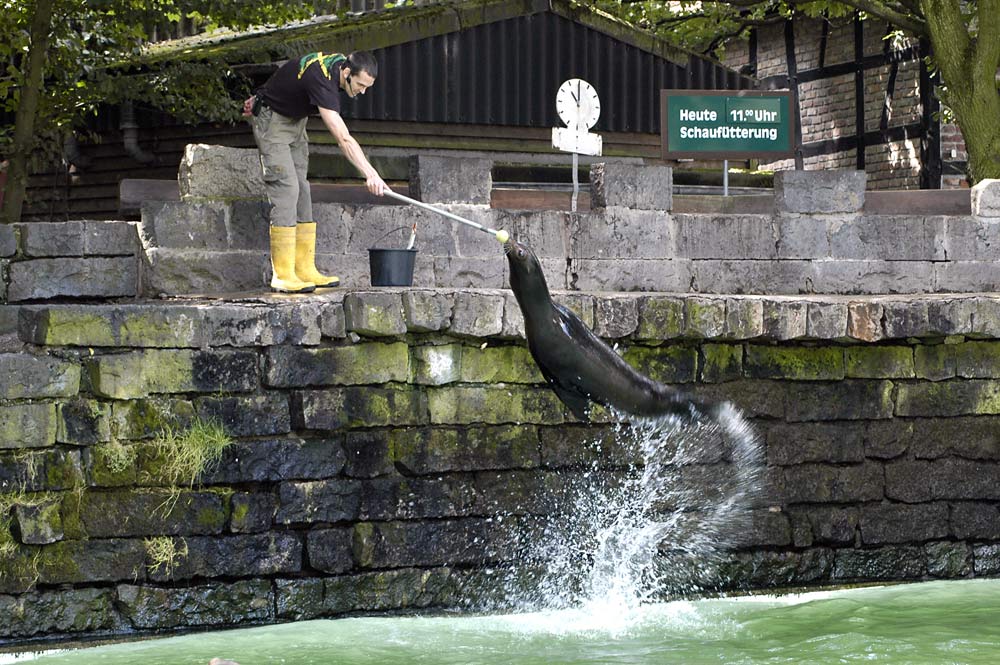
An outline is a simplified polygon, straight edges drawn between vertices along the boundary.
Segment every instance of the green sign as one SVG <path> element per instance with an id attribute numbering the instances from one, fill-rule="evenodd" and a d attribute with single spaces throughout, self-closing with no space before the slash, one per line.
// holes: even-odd
<path id="1" fill-rule="evenodd" d="M 790 91 L 697 91 L 696 95 L 689 90 L 661 90 L 661 139 L 663 159 L 694 158 L 725 159 L 741 159 L 755 157 L 784 157 L 794 155 L 794 117 Z"/>

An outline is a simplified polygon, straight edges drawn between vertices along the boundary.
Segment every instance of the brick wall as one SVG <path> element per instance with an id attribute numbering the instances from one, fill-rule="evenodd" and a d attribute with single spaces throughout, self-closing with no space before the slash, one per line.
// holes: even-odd
<path id="1" fill-rule="evenodd" d="M 803 144 L 855 134 L 855 75 L 851 73 L 800 83 L 798 87 Z M 897 141 L 866 147 L 865 153 L 868 187 L 872 189 L 918 188 L 920 181 L 920 137 L 914 135 L 906 146 Z M 920 122 L 921 112 L 919 89 L 920 60 L 908 60 L 899 63 L 888 110 L 888 129 Z M 788 74 L 783 24 L 763 27 L 757 33 L 757 76 L 761 78 Z M 879 131 L 892 66 L 887 64 L 864 72 L 864 124 L 866 132 Z M 800 73 L 820 67 L 822 24 L 820 19 L 796 18 L 794 29 L 796 69 Z M 855 61 L 853 20 L 848 18 L 830 21 L 822 64 L 828 66 Z M 941 156 L 944 161 L 963 163 L 966 159 L 961 135 L 956 126 L 946 123 L 942 128 Z M 886 47 L 886 25 L 876 20 L 865 20 L 864 25 L 863 56 L 881 55 Z M 806 169 L 829 168 L 832 163 L 852 168 L 855 163 L 824 155 L 804 158 L 803 164 Z M 743 66 L 748 57 L 743 49 L 735 48 L 727 51 L 725 61 L 734 66 Z M 948 175 L 947 170 L 941 181 L 944 188 L 969 186 L 963 176 Z M 891 38 L 888 43 L 891 50 L 902 50 L 915 45 L 912 40 Z M 792 160 L 761 164 L 761 168 L 784 169 L 795 166 Z"/>
<path id="2" fill-rule="evenodd" d="M 804 83 L 799 86 L 799 98 L 802 139 L 804 144 L 844 136 L 854 135 L 855 114 L 854 79 L 852 73 L 834 78 Z"/>

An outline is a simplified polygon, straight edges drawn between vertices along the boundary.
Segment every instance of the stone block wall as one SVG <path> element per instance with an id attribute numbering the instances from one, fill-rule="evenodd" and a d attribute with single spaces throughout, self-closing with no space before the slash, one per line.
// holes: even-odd
<path id="1" fill-rule="evenodd" d="M 854 170 L 778 172 L 771 214 L 674 213 L 670 168 L 598 163 L 593 170 L 593 210 L 581 213 L 495 209 L 485 204 L 437 204 L 440 208 L 488 227 L 506 230 L 535 249 L 551 287 L 585 291 L 632 291 L 685 293 L 832 294 L 926 293 L 995 291 L 1000 283 L 1000 249 L 995 201 L 1000 195 L 1000 181 L 983 181 L 972 190 L 972 215 L 869 214 L 864 207 L 866 174 Z M 0 230 L 0 302 L 15 304 L 48 300 L 265 291 L 269 276 L 266 204 L 263 200 L 194 198 L 183 201 L 145 204 L 141 223 L 84 221 L 49 224 L 18 224 Z M 507 266 L 495 238 L 415 206 L 317 203 L 314 208 L 318 224 L 317 262 L 322 269 L 342 277 L 345 287 L 365 288 L 370 284 L 368 248 L 405 247 L 412 224 L 418 225 L 414 286 L 446 288 L 500 288 L 508 285 Z M 488 161 L 424 160 L 436 170 L 434 196 L 452 201 L 465 182 L 488 180 Z M 13 310 L 0 308 L 0 333 L 11 331 Z M 443 177 L 454 170 L 464 170 L 463 179 Z"/>
<path id="2" fill-rule="evenodd" d="M 286 621 L 351 613 L 469 606 L 497 592 L 497 570 L 516 565 L 540 521 L 564 515 L 565 485 L 596 460 L 601 473 L 613 474 L 624 463 L 610 425 L 577 423 L 545 385 L 523 343 L 521 315 L 509 290 L 382 289 L 284 299 L 25 305 L 19 310 L 17 339 L 5 344 L 0 363 L 0 399 L 0 642 Z M 743 542 L 725 556 L 720 575 L 701 583 L 727 589 L 999 575 L 1000 560 L 1000 298 L 984 295 L 879 297 L 692 296 L 563 292 L 555 294 L 643 372 L 706 399 L 729 399 L 747 413 L 767 447 L 764 491 Z M 157 437 L 168 428 L 180 433 L 199 420 L 221 422 L 232 441 L 219 463 L 192 485 L 167 478 Z"/>
<path id="3" fill-rule="evenodd" d="M 64 296 L 80 298 L 121 297 L 136 296 L 139 290 L 138 240 L 134 224 L 126 222 L 92 221 L 74 221 L 70 222 L 39 224 L 25 223 L 0 226 L 0 303 L 42 299 Z"/>
<path id="4" fill-rule="evenodd" d="M 994 291 L 998 282 L 994 219 L 974 209 L 972 216 L 866 214 L 863 206 L 866 174 L 854 171 L 783 171 L 776 176 L 775 209 L 771 214 L 671 213 L 670 168 L 598 163 L 593 169 L 593 210 L 583 213 L 494 209 L 485 204 L 436 203 L 443 209 L 488 227 L 508 230 L 512 236 L 532 246 L 542 261 L 550 287 L 591 291 L 650 291 L 708 293 L 835 294 L 966 292 Z M 349 287 L 369 285 L 368 248 L 406 246 L 411 225 L 418 224 L 414 284 L 423 287 L 501 288 L 507 285 L 506 263 L 495 240 L 432 212 L 411 206 L 317 204 L 319 267 L 340 276 Z M 145 248 L 143 280 L 147 295 L 256 290 L 267 276 L 266 214 L 262 201 L 205 201 L 147 205 L 141 225 Z M 435 171 L 424 180 L 435 183 L 434 200 L 456 200 L 468 183 L 489 181 L 489 162 L 440 159 L 422 161 L 423 167 Z"/>

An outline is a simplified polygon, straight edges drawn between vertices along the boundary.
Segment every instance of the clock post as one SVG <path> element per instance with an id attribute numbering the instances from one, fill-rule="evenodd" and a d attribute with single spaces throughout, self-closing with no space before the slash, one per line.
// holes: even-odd
<path id="1" fill-rule="evenodd" d="M 573 153 L 573 192 L 571 200 L 571 211 L 576 212 L 579 188 L 578 179 L 578 160 L 579 154 L 598 156 L 602 154 L 602 137 L 598 134 L 587 131 L 596 124 L 600 114 L 600 101 L 596 90 L 587 82 L 581 79 L 576 78 L 565 81 L 559 88 L 556 95 L 556 109 L 561 120 L 565 123 L 567 127 L 554 127 L 552 133 L 552 144 L 554 148 Z"/>

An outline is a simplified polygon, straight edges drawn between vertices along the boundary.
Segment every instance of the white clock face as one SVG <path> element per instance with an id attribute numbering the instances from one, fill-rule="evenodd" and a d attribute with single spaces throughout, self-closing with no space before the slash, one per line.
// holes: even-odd
<path id="1" fill-rule="evenodd" d="M 569 128 L 588 129 L 595 125 L 600 115 L 600 102 L 596 90 L 588 83 L 580 79 L 569 79 L 563 83 L 557 91 L 556 104 L 558 115 Z"/>

